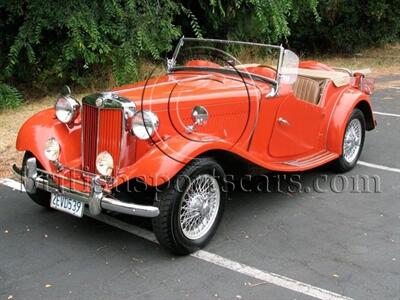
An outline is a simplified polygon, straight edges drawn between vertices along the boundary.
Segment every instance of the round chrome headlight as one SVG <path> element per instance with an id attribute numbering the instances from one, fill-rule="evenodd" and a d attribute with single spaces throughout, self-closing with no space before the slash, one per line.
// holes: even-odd
<path id="1" fill-rule="evenodd" d="M 159 126 L 159 120 L 156 114 L 150 111 L 144 110 L 143 111 L 139 111 L 134 114 L 133 119 L 132 126 L 132 130 L 136 137 L 137 137 L 142 140 L 144 140 L 148 139 L 154 135 L 157 130 Z"/>
<path id="2" fill-rule="evenodd" d="M 97 170 L 101 175 L 106 176 L 111 176 L 113 171 L 114 166 L 114 162 L 112 157 L 111 154 L 105 151 L 99 154 L 96 159 L 96 166 Z"/>
<path id="3" fill-rule="evenodd" d="M 51 138 L 46 141 L 44 149 L 44 153 L 47 159 L 51 161 L 56 161 L 59 159 L 60 153 L 60 146 L 58 142 L 55 138 Z"/>
<path id="4" fill-rule="evenodd" d="M 78 101 L 73 98 L 69 96 L 60 96 L 57 100 L 55 107 L 56 115 L 57 119 L 61 122 L 66 124 L 70 124 L 71 123 L 78 117 L 80 105 Z"/>

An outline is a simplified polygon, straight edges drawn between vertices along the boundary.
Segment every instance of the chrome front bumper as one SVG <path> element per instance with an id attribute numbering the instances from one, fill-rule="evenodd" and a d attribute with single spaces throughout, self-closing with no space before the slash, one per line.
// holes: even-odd
<path id="1" fill-rule="evenodd" d="M 99 215 L 103 209 L 114 212 L 130 215 L 145 217 L 155 217 L 159 215 L 159 210 L 157 207 L 124 202 L 119 200 L 107 197 L 103 193 L 103 189 L 100 183 L 100 178 L 97 176 L 92 178 L 90 186 L 91 193 L 86 193 L 78 191 L 65 187 L 57 185 L 45 178 L 39 175 L 40 172 L 48 174 L 46 171 L 38 169 L 35 157 L 27 160 L 25 170 L 20 170 L 15 164 L 13 167 L 13 173 L 21 179 L 28 193 L 35 193 L 39 189 L 56 194 L 61 194 L 65 196 L 79 201 L 88 205 L 90 214 L 93 216 Z"/>

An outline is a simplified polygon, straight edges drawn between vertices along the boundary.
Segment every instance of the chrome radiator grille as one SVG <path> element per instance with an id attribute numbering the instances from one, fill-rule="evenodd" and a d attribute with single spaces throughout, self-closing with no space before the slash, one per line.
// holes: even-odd
<path id="1" fill-rule="evenodd" d="M 115 167 L 113 172 L 113 176 L 116 176 L 120 159 L 122 130 L 123 125 L 123 110 L 116 108 L 101 108 L 83 103 L 81 121 L 82 119 L 82 162 L 83 170 L 94 173 L 97 173 L 95 163 L 97 155 L 105 150 L 113 156 Z"/>

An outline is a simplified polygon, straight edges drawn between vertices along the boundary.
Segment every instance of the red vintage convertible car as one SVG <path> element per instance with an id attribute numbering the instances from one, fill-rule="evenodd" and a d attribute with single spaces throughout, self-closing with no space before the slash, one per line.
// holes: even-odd
<path id="1" fill-rule="evenodd" d="M 366 131 L 374 129 L 376 125 L 369 96 L 373 90 L 373 82 L 362 73 L 331 67 L 315 61 L 300 61 L 294 53 L 279 46 L 240 42 L 205 39 L 181 38 L 172 58 L 167 61 L 167 70 L 165 75 L 84 97 L 80 103 L 74 99 L 68 87 L 64 88 L 54 107 L 40 112 L 25 122 L 18 135 L 16 149 L 26 152 L 21 167 L 13 166 L 16 175 L 20 176 L 31 199 L 42 206 L 50 207 L 81 217 L 85 213 L 92 215 L 115 213 L 152 218 L 153 230 L 161 245 L 176 254 L 187 254 L 206 245 L 214 234 L 222 216 L 227 196 L 225 173 L 238 161 L 250 163 L 269 171 L 291 172 L 307 170 L 329 163 L 338 171 L 344 172 L 354 168 L 362 150 Z"/>

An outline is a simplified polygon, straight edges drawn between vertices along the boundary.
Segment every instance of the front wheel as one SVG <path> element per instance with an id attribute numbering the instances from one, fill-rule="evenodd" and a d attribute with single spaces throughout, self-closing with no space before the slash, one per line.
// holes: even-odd
<path id="1" fill-rule="evenodd" d="M 355 109 L 352 113 L 348 122 L 346 128 L 343 138 L 342 154 L 334 163 L 334 168 L 336 171 L 341 173 L 349 171 L 354 168 L 361 154 L 363 148 L 365 136 L 365 118 L 363 114 L 359 109 Z"/>
<path id="2" fill-rule="evenodd" d="M 160 210 L 160 215 L 153 219 L 153 230 L 158 240 L 162 246 L 171 252 L 176 254 L 183 255 L 191 253 L 205 246 L 210 240 L 216 231 L 224 210 L 227 194 L 224 182 L 224 172 L 221 166 L 214 160 L 210 158 L 199 158 L 192 162 L 171 181 L 171 185 L 162 192 L 158 194 L 155 204 Z"/>

